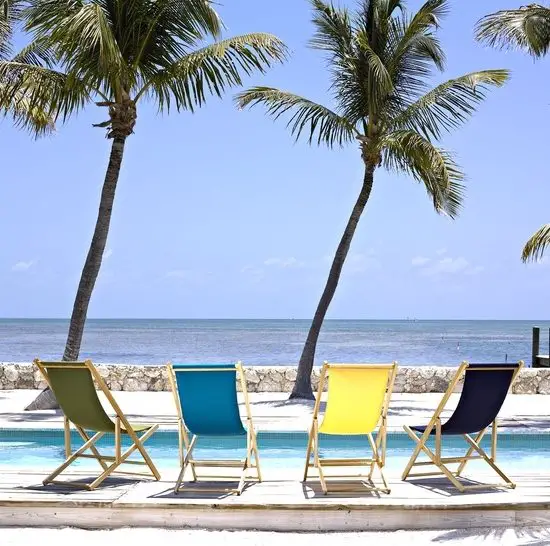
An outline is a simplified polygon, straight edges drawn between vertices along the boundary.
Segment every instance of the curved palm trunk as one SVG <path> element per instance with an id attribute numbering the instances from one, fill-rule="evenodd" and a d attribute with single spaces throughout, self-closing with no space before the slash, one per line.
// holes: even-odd
<path id="1" fill-rule="evenodd" d="M 373 182 L 375 166 L 367 164 L 365 170 L 364 181 L 361 190 L 336 251 L 325 287 L 319 302 L 299 361 L 297 376 L 290 398 L 297 398 L 314 399 L 311 384 L 311 374 L 313 367 L 317 342 L 325 316 L 335 293 L 346 258 L 357 226 L 371 193 Z"/>
<path id="2" fill-rule="evenodd" d="M 89 304 L 100 269 L 108 235 L 114 199 L 122 161 L 126 137 L 114 137 L 112 145 L 110 158 L 105 177 L 96 224 L 88 254 L 82 272 L 73 308 L 64 354 L 63 361 L 74 361 L 78 359 Z M 45 389 L 25 410 L 50 409 L 58 407 L 55 398 L 49 389 Z"/>

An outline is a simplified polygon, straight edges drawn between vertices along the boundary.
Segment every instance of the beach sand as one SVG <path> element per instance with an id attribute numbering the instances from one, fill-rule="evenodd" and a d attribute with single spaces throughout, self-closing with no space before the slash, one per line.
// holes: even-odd
<path id="1" fill-rule="evenodd" d="M 3 528 L 0 532 L 2 546 L 27 546 L 31 544 L 53 544 L 60 546 L 77 544 L 81 546 L 118 546 L 128 544 L 150 544 L 154 543 L 208 545 L 223 544 L 227 546 L 279 546 L 283 543 L 287 546 L 333 546 L 342 544 L 350 546 L 372 544 L 379 546 L 393 545 L 400 546 L 414 541 L 415 545 L 429 544 L 462 545 L 508 545 L 513 546 L 550 544 L 550 530 L 545 528 L 474 529 L 435 531 L 405 531 L 349 533 L 276 533 L 186 530 L 138 529 L 126 529 L 95 531 L 89 531 L 71 528 L 57 529 Z"/>

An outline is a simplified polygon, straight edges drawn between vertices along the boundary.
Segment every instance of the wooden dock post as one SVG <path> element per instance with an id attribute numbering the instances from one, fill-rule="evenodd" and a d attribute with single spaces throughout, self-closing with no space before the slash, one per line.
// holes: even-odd
<path id="1" fill-rule="evenodd" d="M 532 353 L 531 366 L 534 368 L 538 367 L 538 359 L 540 344 L 540 327 L 532 327 Z"/>

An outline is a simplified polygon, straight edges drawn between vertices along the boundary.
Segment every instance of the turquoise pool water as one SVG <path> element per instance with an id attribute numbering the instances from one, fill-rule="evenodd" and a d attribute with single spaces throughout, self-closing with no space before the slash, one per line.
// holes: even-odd
<path id="1" fill-rule="evenodd" d="M 62 430 L 45 430 L 1 429 L 0 434 L 0 467 L 7 468 L 46 469 L 53 468 L 64 460 L 63 435 Z M 514 433 L 500 433 L 499 438 L 498 459 L 503 469 L 510 471 L 550 471 L 550 434 Z M 303 467 L 307 440 L 306 432 L 259 432 L 258 439 L 261 461 L 263 469 L 289 469 L 298 470 Z M 158 468 L 173 469 L 178 467 L 178 452 L 177 433 L 173 431 L 159 431 L 144 444 Z M 195 454 L 197 458 L 239 458 L 243 456 L 245 445 L 245 438 L 203 438 L 197 444 Z M 320 441 L 322 455 L 336 457 L 356 457 L 369 454 L 369 447 L 365 438 L 353 436 L 345 437 L 323 436 Z M 414 444 L 405 433 L 388 433 L 387 470 L 401 471 L 410 457 Z M 460 437 L 446 437 L 444 444 L 444 455 L 455 456 L 462 455 L 468 447 Z M 113 437 L 107 434 L 98 444 L 105 454 L 113 454 Z M 97 465 L 93 460 L 80 460 L 77 464 L 83 468 Z M 72 438 L 74 448 L 82 444 L 79 437 L 75 431 Z M 489 450 L 489 439 L 483 442 L 484 448 Z M 472 469 L 483 463 L 471 461 Z"/>

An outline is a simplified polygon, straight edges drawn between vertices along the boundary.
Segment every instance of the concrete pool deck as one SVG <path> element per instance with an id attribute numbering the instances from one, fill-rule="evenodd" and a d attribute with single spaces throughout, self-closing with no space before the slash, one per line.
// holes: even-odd
<path id="1" fill-rule="evenodd" d="M 24 526 L 104 528 L 137 527 L 231 529 L 256 529 L 270 531 L 345 531 L 416 529 L 465 529 L 473 527 L 507 528 L 550 524 L 550 476 L 538 474 L 534 468 L 510 474 L 518 486 L 513 490 L 482 489 L 460 494 L 442 478 L 427 478 L 403 483 L 397 473 L 386 472 L 392 491 L 390 495 L 376 495 L 366 492 L 322 495 L 317 480 L 302 485 L 298 471 L 283 472 L 279 469 L 264 469 L 264 482 L 248 487 L 240 497 L 215 494 L 208 492 L 172 494 L 177 471 L 163 470 L 161 482 L 112 478 L 95 492 L 81 491 L 61 486 L 42 486 L 42 480 L 51 468 L 25 468 L 0 472 L 0 526 Z M 251 395 L 253 417 L 259 430 L 306 431 L 310 424 L 312 404 L 307 402 L 288 402 L 284 393 L 260 393 Z M 550 395 L 509 395 L 500 414 L 501 427 L 505 430 L 550 432 Z M 39 391 L 0 391 L 0 428 L 58 428 L 62 426 L 62 414 L 54 411 L 23 412 L 23 408 Z M 118 392 L 113 393 L 124 411 L 136 421 L 159 422 L 166 430 L 175 426 L 175 406 L 170 392 Z M 389 415 L 389 430 L 401 430 L 404 423 L 424 423 L 430 416 L 443 395 L 436 394 L 393 394 Z M 481 482 L 495 482 L 495 475 L 473 473 L 470 477 Z M 71 479 L 90 475 L 85 470 L 69 473 Z"/>
<path id="2" fill-rule="evenodd" d="M 288 401 L 288 393 L 250 393 L 250 398 L 254 422 L 257 430 L 276 431 L 306 431 L 310 428 L 313 402 L 305 401 Z M 507 397 L 499 416 L 499 428 L 510 430 L 550 431 L 550 395 L 513 394 Z M 34 399 L 40 390 L 6 390 L 0 392 L 0 428 L 61 428 L 63 423 L 62 414 L 53 410 L 25 412 L 23 408 Z M 114 396 L 126 415 L 135 421 L 161 424 L 161 428 L 169 429 L 176 426 L 176 410 L 172 394 L 168 392 L 143 392 L 113 391 Z M 388 428 L 392 431 L 402 431 L 404 424 L 422 424 L 428 421 L 443 395 L 439 393 L 420 394 L 404 393 L 393 393 L 388 414 Z M 452 394 L 447 415 L 458 402 L 459 394 Z M 244 413 L 242 394 L 238 393 L 241 409 Z"/>

